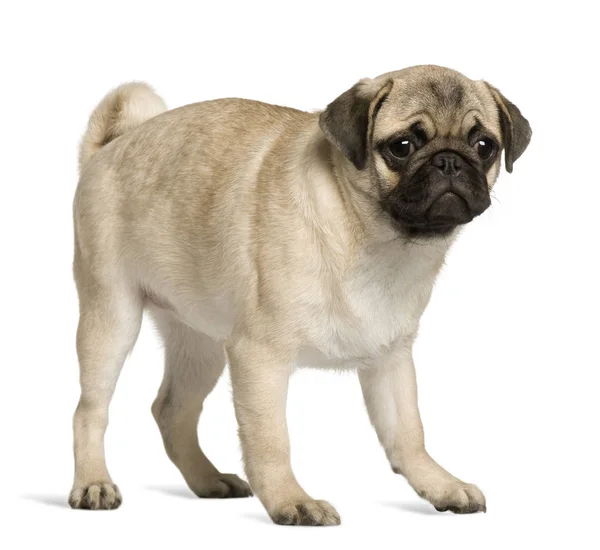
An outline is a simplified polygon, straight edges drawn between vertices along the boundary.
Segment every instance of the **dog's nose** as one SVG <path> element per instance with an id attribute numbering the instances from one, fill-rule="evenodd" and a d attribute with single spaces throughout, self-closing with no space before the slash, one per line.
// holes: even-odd
<path id="1" fill-rule="evenodd" d="M 460 156 L 452 152 L 445 151 L 435 154 L 431 160 L 431 164 L 439 169 L 445 176 L 456 176 L 462 168 L 463 162 Z"/>

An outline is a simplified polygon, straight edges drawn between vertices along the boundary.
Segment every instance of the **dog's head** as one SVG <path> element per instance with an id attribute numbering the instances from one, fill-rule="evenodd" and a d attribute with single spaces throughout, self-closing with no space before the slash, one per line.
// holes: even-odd
<path id="1" fill-rule="evenodd" d="M 487 209 L 490 204 L 490 190 L 499 172 L 501 152 L 504 148 L 505 167 L 510 173 L 514 163 L 526 149 L 531 137 L 531 128 L 516 106 L 505 98 L 498 90 L 483 81 L 472 81 L 456 71 L 435 66 L 419 66 L 383 75 L 375 79 L 362 80 L 331 103 L 320 116 L 320 126 L 325 135 L 344 155 L 360 174 L 356 179 L 370 188 L 364 189 L 401 230 L 411 236 L 427 236 L 446 235 L 459 225 L 467 223 Z"/>

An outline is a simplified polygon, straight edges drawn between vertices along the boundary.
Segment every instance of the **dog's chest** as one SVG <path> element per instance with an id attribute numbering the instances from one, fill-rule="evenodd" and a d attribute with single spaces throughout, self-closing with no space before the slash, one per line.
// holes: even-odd
<path id="1" fill-rule="evenodd" d="M 428 302 L 435 279 L 443 260 L 443 255 L 401 253 L 401 251 L 391 251 L 391 253 L 362 258 L 332 292 L 327 304 L 327 310 L 319 322 L 315 319 L 312 335 L 313 344 L 302 350 L 299 362 L 310 366 L 339 367 L 350 366 L 354 363 L 378 357 L 389 351 L 391 347 L 403 339 L 410 341 L 415 335 L 420 318 Z"/>

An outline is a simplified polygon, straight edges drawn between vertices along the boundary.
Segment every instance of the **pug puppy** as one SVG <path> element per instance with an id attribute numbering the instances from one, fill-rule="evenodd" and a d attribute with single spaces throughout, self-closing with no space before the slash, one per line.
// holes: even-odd
<path id="1" fill-rule="evenodd" d="M 482 491 L 445 471 L 425 450 L 411 347 L 447 250 L 463 226 L 490 207 L 490 191 L 499 173 L 502 149 L 509 173 L 530 142 L 531 128 L 516 106 L 485 81 L 472 81 L 456 71 L 435 66 L 417 66 L 359 82 L 317 114 L 240 99 L 207 101 L 166 112 L 165 104 L 145 83 L 128 83 L 109 93 L 92 114 L 80 151 L 81 175 L 74 202 L 75 249 L 74 272 L 80 303 L 77 349 L 81 372 L 81 398 L 74 417 L 75 478 L 69 501 L 73 508 L 110 509 L 119 507 L 122 497 L 107 470 L 103 448 L 109 405 L 123 362 L 136 341 L 144 309 L 153 317 L 165 344 L 165 374 L 152 410 L 167 452 L 196 496 L 211 498 L 258 496 L 275 524 L 339 525 L 338 512 L 325 500 L 315 500 L 304 491 L 292 472 L 285 409 L 289 376 L 298 365 L 357 370 L 370 418 L 394 472 L 403 475 L 416 492 L 438 510 L 469 513 L 487 510 Z M 248 484 L 235 475 L 221 473 L 205 455 L 198 444 L 197 425 L 203 403 L 228 363 Z"/>

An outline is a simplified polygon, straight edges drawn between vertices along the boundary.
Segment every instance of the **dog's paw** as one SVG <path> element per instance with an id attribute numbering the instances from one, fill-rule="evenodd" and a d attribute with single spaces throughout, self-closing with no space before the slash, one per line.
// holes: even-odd
<path id="1" fill-rule="evenodd" d="M 122 502 L 122 497 L 118 488 L 115 484 L 108 482 L 98 482 L 82 487 L 74 487 L 69 496 L 68 502 L 73 509 L 102 510 L 109 510 L 118 508 Z"/>
<path id="2" fill-rule="evenodd" d="M 486 512 L 486 500 L 482 492 L 475 485 L 462 482 L 458 480 L 453 480 L 419 490 L 418 495 L 427 500 L 440 512 L 449 511 L 459 514 L 463 514 L 481 512 Z"/>
<path id="3" fill-rule="evenodd" d="M 248 483 L 234 474 L 218 474 L 218 475 L 190 484 L 192 490 L 199 498 L 240 498 L 254 496 Z"/>
<path id="4" fill-rule="evenodd" d="M 279 507 L 274 510 L 269 512 L 272 519 L 276 524 L 285 525 L 296 525 L 319 526 L 339 525 L 341 521 L 340 517 L 336 510 L 328 502 L 321 500 L 304 500 L 287 504 Z"/>

